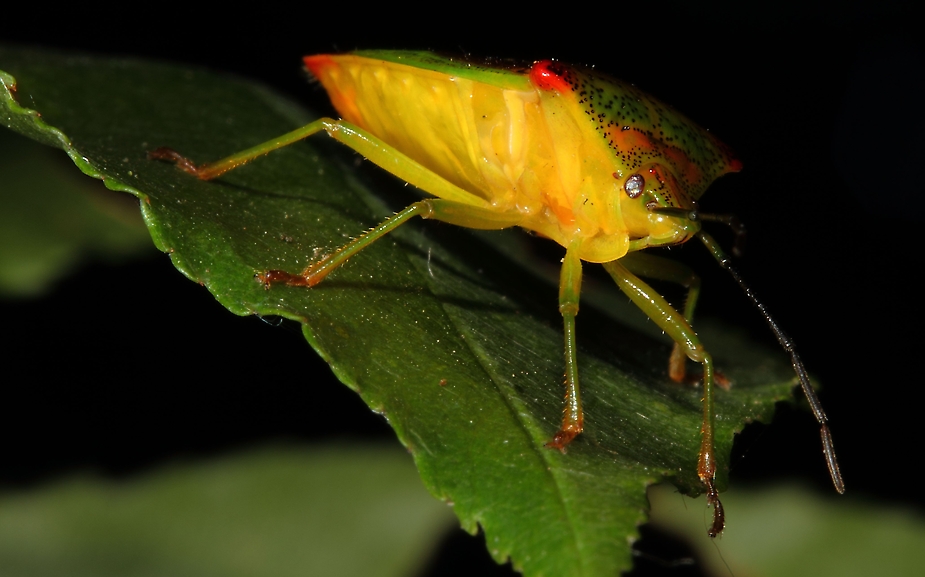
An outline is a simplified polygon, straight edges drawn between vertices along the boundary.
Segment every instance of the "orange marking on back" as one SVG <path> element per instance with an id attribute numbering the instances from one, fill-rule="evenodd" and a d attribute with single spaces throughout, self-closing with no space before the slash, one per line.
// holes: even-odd
<path id="1" fill-rule="evenodd" d="M 645 152 L 655 152 L 656 146 L 648 136 L 643 132 L 637 129 L 623 130 L 620 128 L 614 127 L 609 131 L 609 135 L 614 142 L 618 144 L 619 149 L 626 152 L 630 152 L 636 149 L 640 149 Z"/>
<path id="2" fill-rule="evenodd" d="M 682 178 L 685 182 L 692 183 L 699 183 L 703 178 L 703 174 L 701 170 L 690 158 L 683 150 L 673 147 L 666 147 L 663 153 L 677 168 L 683 170 Z"/>

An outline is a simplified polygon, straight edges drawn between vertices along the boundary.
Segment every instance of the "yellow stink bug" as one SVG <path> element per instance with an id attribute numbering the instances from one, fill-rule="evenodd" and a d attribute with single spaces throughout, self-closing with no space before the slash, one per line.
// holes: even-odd
<path id="1" fill-rule="evenodd" d="M 713 136 L 677 112 L 630 85 L 587 69 L 544 60 L 521 68 L 502 68 L 457 61 L 423 52 L 367 51 L 305 57 L 306 68 L 323 84 L 342 119 L 321 118 L 297 130 L 214 163 L 197 165 L 171 149 L 157 149 L 150 156 L 175 161 L 184 170 L 206 181 L 269 152 L 323 131 L 394 175 L 435 197 L 416 202 L 301 272 L 270 270 L 257 275 L 269 290 L 274 283 L 312 287 L 352 256 L 417 215 L 479 230 L 521 227 L 556 241 L 566 249 L 560 274 L 559 309 L 564 321 L 566 398 L 563 422 L 546 446 L 563 450 L 583 429 L 575 335 L 583 262 L 601 263 L 623 292 L 676 342 L 669 361 L 669 377 L 679 382 L 685 379 L 686 357 L 703 366 L 703 412 L 698 474 L 715 513 L 709 535 L 715 536 L 724 528 L 724 513 L 715 487 L 714 398 L 718 378 L 710 356 L 691 327 L 697 294 L 689 271 L 670 260 L 638 253 L 648 247 L 676 245 L 696 237 L 743 288 L 788 353 L 820 427 L 825 457 L 836 490 L 844 490 L 826 418 L 794 346 L 745 284 L 718 244 L 700 226 L 705 219 L 737 226 L 731 217 L 698 213 L 698 199 L 718 176 L 741 169 L 741 163 Z M 681 283 L 691 289 L 682 315 L 636 275 Z"/>

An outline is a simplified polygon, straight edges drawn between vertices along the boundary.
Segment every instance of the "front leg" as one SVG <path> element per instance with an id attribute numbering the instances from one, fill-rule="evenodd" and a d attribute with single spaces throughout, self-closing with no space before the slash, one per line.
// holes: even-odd
<path id="1" fill-rule="evenodd" d="M 676 261 L 662 257 L 641 252 L 634 252 L 626 255 L 620 262 L 629 270 L 635 274 L 644 277 L 679 284 L 687 290 L 684 309 L 684 317 L 688 324 L 692 324 L 697 301 L 699 297 L 701 285 L 700 277 L 689 267 Z M 675 341 L 669 361 L 669 377 L 676 382 L 684 382 L 686 377 L 686 351 L 679 343 Z"/>
<path id="2" fill-rule="evenodd" d="M 707 502 L 714 508 L 713 523 L 708 533 L 713 538 L 724 529 L 724 511 L 715 486 L 716 460 L 714 437 L 715 416 L 714 393 L 714 369 L 711 355 L 705 350 L 696 334 L 683 315 L 679 313 L 660 295 L 632 273 L 618 261 L 611 261 L 603 265 L 622 291 L 684 351 L 687 357 L 703 366 L 703 398 L 702 402 L 703 414 L 701 432 L 701 445 L 698 463 L 698 475 L 707 495 Z"/>

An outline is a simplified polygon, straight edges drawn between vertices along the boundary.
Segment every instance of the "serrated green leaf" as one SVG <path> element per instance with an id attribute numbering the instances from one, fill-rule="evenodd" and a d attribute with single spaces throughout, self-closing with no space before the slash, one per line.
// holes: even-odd
<path id="1" fill-rule="evenodd" d="M 613 575 L 630 566 L 630 545 L 647 509 L 645 487 L 666 478 L 693 494 L 700 490 L 696 472 L 700 425 L 700 390 L 668 382 L 665 372 L 669 350 L 665 343 L 612 320 L 624 314 L 612 294 L 597 302 L 587 289 L 579 321 L 580 362 L 587 430 L 563 454 L 543 448 L 561 420 L 562 340 L 555 289 L 515 232 L 475 236 L 435 222 L 406 227 L 367 249 L 314 290 L 277 286 L 266 292 L 253 275 L 267 269 L 300 270 L 320 250 L 331 250 L 390 214 L 388 202 L 366 190 L 348 167 L 351 157 L 320 136 L 287 148 L 211 182 L 199 182 L 166 164 L 148 161 L 146 151 L 167 145 L 196 160 L 213 160 L 283 133 L 314 117 L 258 85 L 204 71 L 150 62 L 102 60 L 23 51 L 0 51 L 3 84 L 18 82 L 17 92 L 1 97 L 5 123 L 16 131 L 65 149 L 83 171 L 138 197 L 153 239 L 185 275 L 208 288 L 224 306 L 237 314 L 279 315 L 303 322 L 306 338 L 345 384 L 356 390 L 373 410 L 383 413 L 414 457 L 424 482 L 434 495 L 451 503 L 467 531 L 482 525 L 492 555 L 529 575 Z M 722 487 L 734 433 L 750 420 L 770 418 L 776 401 L 789 397 L 794 379 L 781 354 L 745 353 L 738 337 L 720 334 L 705 341 L 734 387 L 718 396 L 717 446 Z"/>

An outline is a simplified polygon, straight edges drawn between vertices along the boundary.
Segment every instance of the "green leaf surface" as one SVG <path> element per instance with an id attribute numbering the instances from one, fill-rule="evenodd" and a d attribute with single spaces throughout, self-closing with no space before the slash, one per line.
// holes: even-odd
<path id="1" fill-rule="evenodd" d="M 64 575 L 91 577 L 165 575 L 177 577 L 235 577 L 323 575 L 329 577 L 368 575 L 401 577 L 419 571 L 429 552 L 453 522 L 447 507 L 427 496 L 407 454 L 396 447 L 336 445 L 321 449 L 270 448 L 195 464 L 177 463 L 118 483 L 84 475 L 25 491 L 8 492 L 0 497 L 0 566 L 5 577 L 30 577 Z"/>
<path id="2" fill-rule="evenodd" d="M 137 195 L 154 242 L 188 278 L 205 286 L 235 314 L 278 315 L 303 322 L 305 337 L 345 384 L 357 391 L 372 409 L 384 415 L 413 456 L 426 486 L 436 497 L 451 502 L 464 528 L 472 532 L 482 525 L 491 554 L 529 575 L 613 575 L 630 566 L 630 546 L 647 508 L 646 486 L 667 478 L 691 494 L 700 490 L 696 469 L 700 438 L 700 389 L 672 384 L 665 375 L 669 348 L 664 340 L 628 326 L 645 324 L 612 290 L 597 299 L 592 281 L 587 281 L 578 328 L 586 429 L 565 454 L 543 448 L 559 426 L 562 404 L 562 338 L 552 261 L 536 267 L 535 246 L 517 231 L 478 236 L 437 223 L 413 223 L 370 247 L 313 290 L 278 286 L 266 292 L 253 275 L 268 269 L 300 270 L 320 251 L 330 251 L 414 199 L 407 195 L 396 206 L 387 194 L 372 195 L 355 175 L 355 157 L 319 136 L 283 149 L 210 183 L 197 181 L 167 164 L 147 160 L 146 151 L 167 145 L 196 160 L 213 160 L 279 135 L 315 117 L 261 86 L 211 72 L 158 63 L 0 50 L 1 80 L 16 91 L 0 95 L 0 118 L 12 129 L 65 150 L 83 172 L 102 179 L 109 188 Z M 775 401 L 790 397 L 794 379 L 782 353 L 754 353 L 739 336 L 718 332 L 703 338 L 734 388 L 717 396 L 718 485 L 724 485 L 733 436 L 747 421 L 770 418 Z"/>

